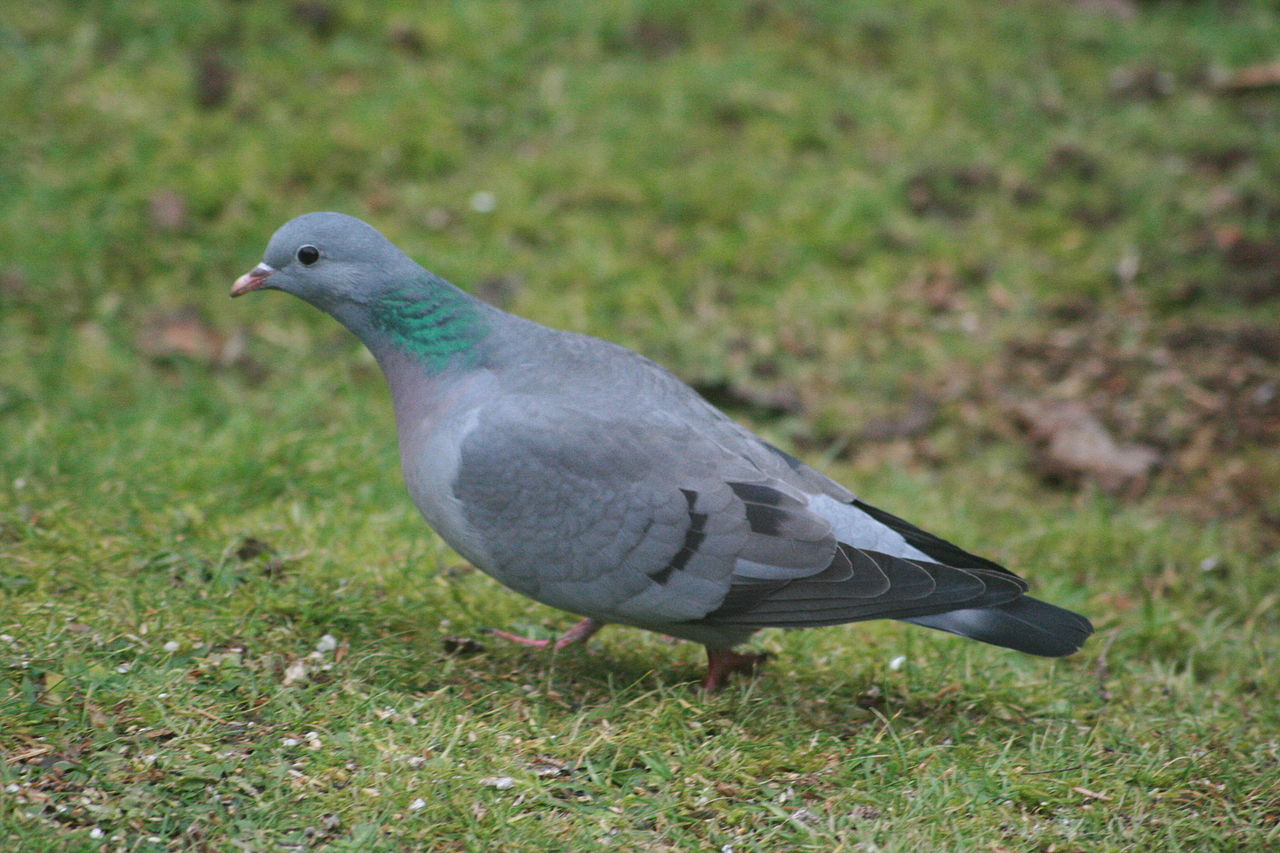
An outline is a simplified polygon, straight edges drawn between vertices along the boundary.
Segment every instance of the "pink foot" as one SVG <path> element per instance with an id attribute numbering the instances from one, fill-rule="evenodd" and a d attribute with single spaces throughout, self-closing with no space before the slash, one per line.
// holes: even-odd
<path id="1" fill-rule="evenodd" d="M 601 629 L 605 623 L 591 618 L 585 618 L 555 640 L 537 640 L 496 629 L 490 631 L 491 635 L 514 643 L 540 649 L 550 648 L 554 650 L 559 650 L 585 641 Z"/>
<path id="2" fill-rule="evenodd" d="M 703 690 L 709 693 L 718 692 L 727 682 L 730 676 L 736 673 L 753 674 L 767 658 L 767 653 L 740 653 L 727 649 L 716 649 L 709 646 L 706 648 L 708 659 L 708 672 L 702 684 Z"/>

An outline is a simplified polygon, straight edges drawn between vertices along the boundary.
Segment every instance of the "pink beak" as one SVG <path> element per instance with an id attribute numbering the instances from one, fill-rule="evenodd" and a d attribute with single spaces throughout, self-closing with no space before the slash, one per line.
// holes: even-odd
<path id="1" fill-rule="evenodd" d="M 231 297 L 237 297 L 265 286 L 270 276 L 277 272 L 274 268 L 264 263 L 260 263 L 249 272 L 239 277 L 234 283 L 230 292 Z"/>

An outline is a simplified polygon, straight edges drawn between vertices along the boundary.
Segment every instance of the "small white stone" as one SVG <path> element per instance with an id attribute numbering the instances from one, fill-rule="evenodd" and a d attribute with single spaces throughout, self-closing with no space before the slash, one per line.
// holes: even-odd
<path id="1" fill-rule="evenodd" d="M 408 758 L 407 762 L 410 767 L 414 769 L 420 769 L 426 762 L 426 758 L 421 756 L 412 756 Z"/>
<path id="2" fill-rule="evenodd" d="M 315 647 L 318 652 L 327 653 L 334 651 L 338 645 L 338 641 L 332 634 L 324 634 L 317 642 Z"/>
<path id="3" fill-rule="evenodd" d="M 96 839 L 102 838 L 105 834 L 103 830 L 97 827 L 95 827 L 90 830 L 89 835 L 91 838 Z"/>
<path id="4" fill-rule="evenodd" d="M 896 656 L 889 663 L 890 670 L 895 672 L 901 670 L 907 659 L 906 656 Z"/>
<path id="5" fill-rule="evenodd" d="M 284 674 L 283 685 L 289 686 L 307 681 L 309 675 L 307 666 L 303 660 L 296 660 L 287 667 Z"/>
<path id="6" fill-rule="evenodd" d="M 470 205 L 473 210 L 479 213 L 491 213 L 496 207 L 497 201 L 496 197 L 492 192 L 486 191 L 478 191 L 471 196 L 470 201 Z"/>
<path id="7" fill-rule="evenodd" d="M 170 640 L 163 645 L 163 650 L 168 653 L 172 653 L 176 652 L 180 649 L 181 645 L 179 642 Z"/>
<path id="8" fill-rule="evenodd" d="M 511 777 L 505 775 L 500 777 L 490 777 L 482 779 L 479 783 L 485 786 L 494 788 L 501 791 L 510 790 L 515 784 L 515 780 Z"/>
<path id="9" fill-rule="evenodd" d="M 409 810 L 414 812 L 422 810 L 426 805 L 426 801 L 422 798 L 416 798 L 408 806 Z"/>
<path id="10" fill-rule="evenodd" d="M 289 747 L 297 746 L 300 742 L 300 740 L 296 738 L 290 737 L 286 737 L 281 740 L 282 746 Z"/>
<path id="11" fill-rule="evenodd" d="M 121 674 L 128 673 L 131 669 L 131 664 L 127 663 L 122 663 L 116 667 L 116 672 Z"/>
<path id="12" fill-rule="evenodd" d="M 15 783 L 11 783 L 5 787 L 6 793 L 14 794 L 20 792 L 20 787 Z"/>

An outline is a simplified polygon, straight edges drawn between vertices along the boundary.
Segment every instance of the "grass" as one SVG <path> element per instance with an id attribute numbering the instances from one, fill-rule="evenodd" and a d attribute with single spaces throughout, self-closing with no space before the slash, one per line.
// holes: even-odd
<path id="1" fill-rule="evenodd" d="M 1280 841 L 1280 635 L 1275 584 L 1280 557 L 1276 320 L 1280 320 L 1280 103 L 1273 89 L 1228 93 L 1216 81 L 1275 56 L 1280 16 L 1269 4 L 897 3 L 380 3 L 44 3 L 0 26 L 0 581 L 0 834 L 7 850 L 325 849 L 1144 850 L 1268 849 Z M 389 402 L 372 360 L 326 318 L 279 294 L 230 303 L 225 292 L 286 218 L 316 208 L 365 216 L 433 270 L 541 322 L 616 339 L 664 362 L 757 428 L 878 503 L 1025 572 L 1042 596 L 1091 615 L 1100 631 L 1080 656 L 1039 661 L 895 623 L 762 635 L 756 645 L 776 653 L 764 675 L 711 698 L 696 692 L 700 650 L 614 627 L 583 650 L 547 656 L 487 641 L 488 625 L 549 634 L 570 618 L 515 597 L 469 567 L 426 529 L 402 492 Z M 1155 448 L 1162 462 L 1152 477 L 1113 489 L 1088 472 L 1055 470 L 1009 411 L 1024 398 L 1080 401 L 1117 440 Z"/>

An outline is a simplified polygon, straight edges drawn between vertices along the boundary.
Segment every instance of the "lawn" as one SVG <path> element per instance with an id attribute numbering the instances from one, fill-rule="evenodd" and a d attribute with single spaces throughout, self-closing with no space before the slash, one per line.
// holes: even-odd
<path id="1" fill-rule="evenodd" d="M 639 3 L 49 2 L 0 15 L 0 727 L 0 846 L 14 850 L 1264 850 L 1280 845 L 1280 70 L 1280 11 L 1269 3 L 1106 0 Z M 494 626 L 549 637 L 574 618 L 517 597 L 469 566 L 423 525 L 400 482 L 390 401 L 373 359 L 331 320 L 284 294 L 226 298 L 280 223 L 316 208 L 365 217 L 430 269 L 510 310 L 549 325 L 608 337 L 661 361 L 743 422 L 882 506 L 1025 574 L 1037 595 L 1091 616 L 1099 631 L 1079 655 L 1051 662 L 892 622 L 759 635 L 767 669 L 713 697 L 698 692 L 702 649 L 622 627 L 556 655 L 505 645 L 483 633 Z"/>

